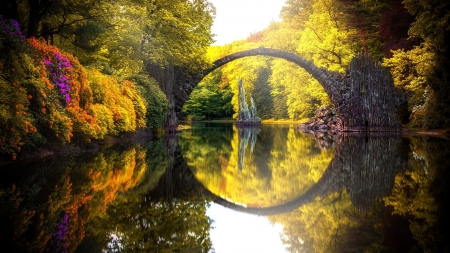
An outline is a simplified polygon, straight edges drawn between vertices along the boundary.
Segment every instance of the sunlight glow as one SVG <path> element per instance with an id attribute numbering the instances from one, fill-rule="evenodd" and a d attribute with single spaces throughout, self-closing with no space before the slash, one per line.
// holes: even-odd
<path id="1" fill-rule="evenodd" d="M 249 253 L 247 252 L 270 253 L 287 252 L 281 241 L 280 236 L 283 230 L 283 226 L 279 224 L 272 225 L 267 218 L 262 216 L 257 216 L 238 212 L 226 208 L 217 204 L 212 203 L 205 213 L 214 221 L 210 231 L 210 235 L 215 253 L 227 253 L 231 252 L 236 253 L 242 252 Z"/>
<path id="2" fill-rule="evenodd" d="M 279 21 L 279 15 L 282 7 L 285 3 L 285 0 L 209 0 L 216 8 L 216 17 L 211 31 L 216 35 L 214 39 L 217 41 L 212 45 L 224 45 L 236 40 L 246 39 L 251 34 L 262 30 L 268 26 L 273 21 Z"/>

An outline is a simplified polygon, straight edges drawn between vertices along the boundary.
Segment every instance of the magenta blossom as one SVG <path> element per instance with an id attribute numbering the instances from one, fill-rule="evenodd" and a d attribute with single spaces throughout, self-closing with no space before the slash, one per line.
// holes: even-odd
<path id="1" fill-rule="evenodd" d="M 9 20 L 5 20 L 4 21 L 3 16 L 0 15 L 0 25 L 1 29 L 2 29 L 9 33 L 9 35 L 13 36 L 17 36 L 19 40 L 24 40 L 25 38 L 22 33 L 20 29 L 19 23 L 15 20 L 11 19 Z"/>
<path id="2" fill-rule="evenodd" d="M 55 52 L 53 61 L 48 59 L 44 59 L 44 63 L 48 70 L 51 78 L 50 78 L 55 87 L 58 87 L 65 100 L 66 105 L 70 103 L 71 99 L 69 91 L 70 91 L 70 85 L 71 83 L 68 75 L 67 74 L 68 70 L 72 68 L 69 60 L 58 52 Z"/>

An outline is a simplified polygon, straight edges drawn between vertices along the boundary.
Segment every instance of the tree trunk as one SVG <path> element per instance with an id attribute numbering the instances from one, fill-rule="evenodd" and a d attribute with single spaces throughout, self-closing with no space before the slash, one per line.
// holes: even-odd
<path id="1" fill-rule="evenodd" d="M 41 17 L 40 16 L 40 11 L 41 13 L 40 6 L 40 1 L 38 0 L 28 0 L 29 7 L 30 9 L 28 18 L 27 33 L 27 37 L 33 37 L 37 38 L 39 34 L 39 26 Z"/>
<path id="2" fill-rule="evenodd" d="M 173 90 L 174 85 L 176 80 L 175 73 L 175 69 L 174 65 L 170 64 L 169 66 L 163 67 L 154 64 L 148 63 L 146 65 L 146 69 L 150 76 L 155 79 L 158 83 L 160 88 L 166 96 L 168 100 L 169 104 L 169 108 L 168 112 L 164 126 L 169 132 L 175 131 L 177 127 L 178 119 L 175 110 L 175 100 Z"/>

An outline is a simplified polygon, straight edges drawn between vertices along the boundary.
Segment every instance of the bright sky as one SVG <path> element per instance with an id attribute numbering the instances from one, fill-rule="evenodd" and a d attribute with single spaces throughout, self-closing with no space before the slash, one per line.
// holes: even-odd
<path id="1" fill-rule="evenodd" d="M 217 204 L 212 203 L 206 212 L 207 216 L 214 220 L 210 234 L 211 240 L 216 253 L 247 253 L 251 252 L 266 253 L 280 253 L 287 252 L 286 246 L 281 243 L 280 234 L 283 229 L 282 225 L 272 225 L 266 217 L 247 214 L 238 212 L 224 207 Z"/>
<path id="2" fill-rule="evenodd" d="M 260 31 L 267 27 L 272 21 L 279 21 L 279 16 L 282 6 L 284 6 L 286 0 L 209 0 L 216 8 L 216 17 L 213 24 L 212 29 L 213 34 L 216 34 L 214 45 L 224 45 L 236 40 L 246 39 L 251 33 Z"/>

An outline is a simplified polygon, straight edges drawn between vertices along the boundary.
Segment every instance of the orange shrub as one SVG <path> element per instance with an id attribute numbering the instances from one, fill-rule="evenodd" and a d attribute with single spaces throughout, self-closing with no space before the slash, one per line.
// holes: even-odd
<path id="1" fill-rule="evenodd" d="M 114 128 L 109 133 L 115 135 L 121 132 L 131 132 L 135 131 L 137 127 L 145 127 L 145 122 L 141 122 L 146 112 L 145 106 L 131 82 L 121 86 L 116 78 L 102 74 L 97 69 L 90 69 L 88 72 L 89 85 L 93 93 L 94 104 L 102 104 L 108 108 L 112 112 L 114 124 Z"/>
<path id="2" fill-rule="evenodd" d="M 144 128 L 146 127 L 146 123 L 145 119 L 147 111 L 146 105 L 145 104 L 146 102 L 138 92 L 135 87 L 133 83 L 127 80 L 125 80 L 122 84 L 122 94 L 127 97 L 132 101 L 136 115 L 136 127 L 139 128 Z"/>
<path id="3" fill-rule="evenodd" d="M 32 38 L 28 40 L 32 47 L 37 50 L 37 60 L 42 59 L 40 63 L 41 71 L 41 79 L 46 83 L 49 90 L 59 89 L 58 93 L 53 92 L 53 96 L 58 96 L 57 100 L 54 97 L 50 104 L 55 105 L 59 109 L 64 106 L 64 110 L 58 110 L 57 116 L 60 118 L 65 118 L 68 120 L 60 121 L 59 127 L 55 131 L 55 135 L 63 141 L 70 142 L 71 137 L 74 136 L 81 140 L 88 140 L 99 135 L 101 128 L 97 123 L 96 119 L 90 113 L 89 107 L 92 102 L 92 92 L 87 84 L 86 72 L 76 58 L 68 54 L 59 52 L 57 47 L 45 44 L 41 41 Z M 54 121 L 59 118 L 50 116 L 50 128 L 52 128 Z M 49 114 L 54 114 L 55 110 L 47 107 Z"/>
<path id="4" fill-rule="evenodd" d="M 14 160 L 23 147 L 23 146 L 39 140 L 34 119 L 28 108 L 33 96 L 30 91 L 26 86 L 27 73 L 22 66 L 24 59 L 21 53 L 26 46 L 25 42 L 18 27 L 17 22 L 4 20 L 0 18 L 0 77 L 0 154 L 7 155 Z"/>

